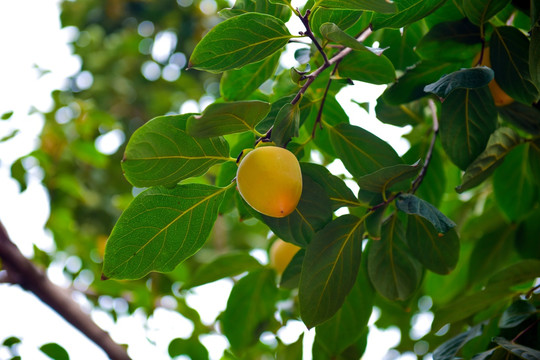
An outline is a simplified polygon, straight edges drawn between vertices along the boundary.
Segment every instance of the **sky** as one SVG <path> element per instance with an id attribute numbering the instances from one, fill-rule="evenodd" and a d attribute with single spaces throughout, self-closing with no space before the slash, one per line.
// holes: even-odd
<path id="1" fill-rule="evenodd" d="M 53 105 L 50 93 L 65 86 L 67 78 L 78 73 L 81 67 L 81 60 L 74 55 L 68 43 L 76 34 L 74 29 L 60 29 L 58 0 L 0 0 L 0 49 L 4 49 L 0 59 L 0 114 L 13 110 L 13 115 L 8 121 L 0 121 L 0 139 L 18 129 L 19 133 L 12 139 L 0 144 L 0 218 L 10 236 L 26 257 L 31 257 L 34 245 L 45 251 L 55 251 L 54 242 L 44 226 L 49 214 L 49 201 L 47 193 L 41 184 L 42 172 L 35 164 L 25 163 L 29 170 L 29 185 L 27 190 L 21 193 L 18 184 L 10 178 L 10 166 L 13 161 L 35 149 L 44 120 L 39 113 L 51 110 Z M 23 359 L 50 359 L 37 349 L 46 342 L 57 342 L 68 351 L 72 359 L 90 358 L 95 360 L 106 359 L 104 352 L 35 297 L 16 286 L 0 283 L 0 344 L 7 336 L 18 336 L 24 341 L 18 350 Z M 170 296 L 146 323 L 146 314 L 136 311 L 132 316 L 122 315 L 116 324 L 105 312 L 91 308 L 80 294 L 74 293 L 75 298 L 100 326 L 110 332 L 115 341 L 129 344 L 129 354 L 135 359 L 168 359 L 167 346 L 174 337 L 189 337 L 193 324 L 171 309 L 175 306 L 175 298 Z M 374 101 L 385 87 L 358 84 L 339 93 L 338 99 L 354 123 L 363 127 L 391 143 L 401 155 L 409 146 L 400 137 L 403 132 L 383 124 L 363 112 L 351 99 L 361 102 Z M 203 320 L 210 324 L 224 307 L 233 284 L 228 279 L 196 288 L 186 301 L 200 312 Z M 374 360 L 383 359 L 388 348 L 399 341 L 399 333 L 391 329 L 383 332 L 372 328 L 366 358 Z M 47 275 L 57 285 L 65 287 L 69 284 L 61 273 L 65 265 L 77 267 L 77 259 L 61 258 L 49 268 Z M 216 335 L 200 339 L 208 347 L 212 359 L 219 359 L 227 343 L 223 336 Z M 278 334 L 286 342 L 293 343 L 306 328 L 297 320 Z M 121 301 L 104 297 L 100 303 L 104 308 L 113 307 L 120 313 L 127 307 Z M 284 57 L 283 65 L 289 67 L 295 65 L 292 44 Z M 113 138 L 111 143 L 102 145 L 104 149 L 114 150 L 121 143 Z M 419 322 L 419 329 L 424 332 L 430 321 L 428 315 Z M 329 168 L 334 173 L 346 171 L 338 161 Z M 309 350 L 314 334 L 306 331 L 305 349 Z M 289 24 L 292 34 L 302 28 L 298 20 Z M 212 11 L 211 0 L 205 0 L 205 11 Z M 266 254 L 256 254 L 264 263 Z M 8 356 L 0 351 L 0 359 Z M 378 316 L 375 311 L 371 323 Z M 401 359 L 412 359 L 405 354 Z M 310 356 L 306 355 L 303 360 L 309 360 Z"/>

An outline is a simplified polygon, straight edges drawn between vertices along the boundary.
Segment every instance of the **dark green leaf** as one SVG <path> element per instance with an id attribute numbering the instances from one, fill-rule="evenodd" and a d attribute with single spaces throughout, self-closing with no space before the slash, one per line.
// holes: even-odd
<path id="1" fill-rule="evenodd" d="M 0 143 L 5 142 L 13 138 L 18 134 L 20 130 L 18 129 L 14 129 L 7 135 L 0 138 Z"/>
<path id="2" fill-rule="evenodd" d="M 470 21 L 475 24 L 481 26 L 488 21 L 492 17 L 500 11 L 509 4 L 511 0 L 492 0 L 488 1 L 480 0 L 463 0 L 462 10 L 464 10 L 465 14 Z"/>
<path id="3" fill-rule="evenodd" d="M 360 219 L 352 215 L 344 215 L 334 220 L 315 235 L 307 248 L 304 260 L 299 288 L 300 313 L 303 321 L 309 329 L 329 319 L 339 310 L 355 283 L 359 268 L 362 249 L 362 223 Z"/>
<path id="4" fill-rule="evenodd" d="M 323 125 L 322 130 L 317 124 L 315 135 L 314 142 L 320 150 L 334 157 L 338 157 L 331 142 L 331 132 L 330 127 L 341 123 L 348 123 L 349 119 L 348 116 L 340 104 L 336 99 L 335 96 L 328 96 L 326 99 L 321 118 Z M 306 128 L 311 130 L 315 126 L 316 112 L 311 116 L 306 123 Z"/>
<path id="5" fill-rule="evenodd" d="M 13 111 L 9 111 L 4 113 L 0 116 L 0 120 L 7 120 L 11 118 L 13 114 Z"/>
<path id="6" fill-rule="evenodd" d="M 340 309 L 332 318 L 316 327 L 316 339 L 326 350 L 331 355 L 337 356 L 347 349 L 346 348 L 355 343 L 367 329 L 368 321 L 372 312 L 374 291 L 364 271 L 360 270 L 354 286 Z"/>
<path id="7" fill-rule="evenodd" d="M 43 345 L 39 348 L 44 354 L 45 354 L 52 359 L 57 360 L 69 360 L 70 358 L 68 353 L 63 347 L 56 343 L 48 343 Z"/>
<path id="8" fill-rule="evenodd" d="M 159 187 L 150 188 L 138 195 L 120 217 L 107 241 L 104 260 L 103 273 L 107 278 L 124 279 L 135 279 L 140 278 L 152 271 L 172 271 L 178 264 L 194 254 L 201 248 L 208 236 L 217 217 L 218 210 L 227 188 L 220 188 L 199 184 L 186 184 L 170 189 Z"/>
<path id="9" fill-rule="evenodd" d="M 275 122 L 277 116 L 282 107 L 289 103 L 294 99 L 294 95 L 290 95 L 280 98 L 271 104 L 271 108 L 268 114 L 263 121 L 262 121 L 256 126 L 256 130 L 260 132 L 265 133 L 272 127 Z"/>
<path id="10" fill-rule="evenodd" d="M 335 9 L 358 10 L 365 10 L 372 11 L 380 13 L 394 13 L 396 10 L 396 6 L 392 3 L 384 1 L 374 0 L 350 0 L 346 1 L 338 0 L 321 0 L 317 2 L 319 6 L 326 8 Z"/>
<path id="11" fill-rule="evenodd" d="M 2 342 L 2 345 L 8 347 L 12 347 L 17 344 L 19 344 L 21 343 L 21 339 L 18 338 L 13 336 L 11 336 L 7 338 Z"/>
<path id="12" fill-rule="evenodd" d="M 478 185 L 491 175 L 496 168 L 501 164 L 505 157 L 514 147 L 518 145 L 521 139 L 517 133 L 510 128 L 503 127 L 498 129 L 491 135 L 485 150 L 467 167 L 463 176 L 462 183 L 455 189 L 459 194 Z"/>
<path id="13" fill-rule="evenodd" d="M 538 234 L 540 234 L 540 207 L 539 207 L 519 225 L 515 241 L 515 247 L 523 259 L 533 258 L 540 259 L 540 241 L 538 241 Z M 540 157 L 538 161 L 540 162 Z"/>
<path id="14" fill-rule="evenodd" d="M 458 261 L 460 245 L 458 235 L 455 229 L 451 229 L 442 236 L 440 236 L 431 223 L 419 216 L 415 215 L 408 216 L 407 234 L 406 236 L 411 251 L 418 260 L 428 269 L 439 274 L 448 274 L 455 268 Z"/>
<path id="15" fill-rule="evenodd" d="M 277 146 L 285 146 L 289 142 L 292 137 L 297 137 L 298 135 L 300 116 L 300 109 L 298 103 L 292 104 L 288 103 L 283 106 L 276 117 L 273 129 L 272 128 L 271 139 Z"/>
<path id="16" fill-rule="evenodd" d="M 522 260 L 514 264 L 500 270 L 491 277 L 488 283 L 488 288 L 496 288 L 509 289 L 514 286 L 521 284 L 525 282 L 531 281 L 540 276 L 540 260 L 532 259 Z"/>
<path id="17" fill-rule="evenodd" d="M 185 130 L 186 122 L 191 114 L 158 117 L 151 120 L 137 130 L 130 139 L 126 148 L 122 166 L 125 176 L 132 185 L 140 187 L 145 187 L 159 185 L 173 185 L 184 179 L 204 174 L 211 166 L 230 160 L 228 143 L 222 138 L 196 139 L 187 134 Z"/>
<path id="18" fill-rule="evenodd" d="M 334 149 L 343 162 L 348 171 L 355 177 L 359 178 L 385 167 L 396 165 L 402 163 L 400 158 L 395 151 L 389 144 L 367 131 L 359 127 L 345 123 L 341 123 L 333 127 L 327 128 Z"/>
<path id="19" fill-rule="evenodd" d="M 298 288 L 299 284 L 303 261 L 305 256 L 305 249 L 300 249 L 293 257 L 290 262 L 285 269 L 282 274 L 279 286 L 283 288 L 292 289 Z"/>
<path id="20" fill-rule="evenodd" d="M 332 212 L 330 200 L 322 187 L 314 181 L 307 175 L 303 173 L 303 185 L 301 198 L 294 212 L 287 216 L 282 218 L 278 218 L 261 215 L 263 221 L 277 236 L 286 241 L 304 247 L 310 242 L 315 233 L 326 225 L 332 219 Z"/>
<path id="21" fill-rule="evenodd" d="M 419 102 L 413 102 L 409 104 L 404 104 L 396 106 L 388 105 L 384 100 L 382 96 L 377 99 L 377 104 L 375 107 L 376 116 L 381 122 L 399 127 L 403 127 L 407 125 L 415 125 L 423 122 L 423 108 Z"/>
<path id="22" fill-rule="evenodd" d="M 493 79 L 494 75 L 493 70 L 485 66 L 459 70 L 447 75 L 445 75 L 436 82 L 428 85 L 424 89 L 424 91 L 433 93 L 441 98 L 445 98 L 454 90 L 464 88 L 472 89 L 487 86 Z"/>
<path id="23" fill-rule="evenodd" d="M 499 328 L 512 328 L 518 326 L 534 314 L 536 314 L 536 308 L 530 303 L 526 301 L 522 300 L 517 300 L 509 307 L 505 310 L 501 317 L 499 321 Z"/>
<path id="24" fill-rule="evenodd" d="M 381 238 L 382 225 L 384 220 L 384 216 L 386 212 L 388 206 L 384 205 L 377 208 L 373 211 L 366 217 L 365 222 L 365 226 L 366 232 L 369 238 L 373 240 L 380 240 Z M 370 202 L 370 205 L 377 205 L 383 201 L 382 196 L 375 196 L 373 201 Z"/>
<path id="25" fill-rule="evenodd" d="M 318 184 L 324 188 L 332 203 L 332 208 L 335 210 L 343 206 L 352 207 L 359 206 L 360 203 L 345 182 L 338 177 L 331 174 L 326 167 L 311 163 L 306 163 L 302 162 L 301 164 L 302 173 L 307 175 Z"/>
<path id="26" fill-rule="evenodd" d="M 473 327 L 467 331 L 456 336 L 440 345 L 433 353 L 433 360 L 453 360 L 458 353 L 464 345 L 474 338 L 481 334 L 481 329 L 480 325 L 478 325 Z"/>
<path id="27" fill-rule="evenodd" d="M 358 185 L 363 189 L 377 193 L 384 193 L 389 190 L 395 185 L 406 180 L 411 179 L 417 175 L 421 168 L 420 160 L 411 165 L 400 164 L 383 168 L 357 179 Z"/>
<path id="28" fill-rule="evenodd" d="M 221 318 L 221 322 L 222 330 L 231 345 L 232 349 L 242 349 L 247 347 L 256 342 L 259 336 L 264 330 L 264 324 L 270 320 L 275 310 L 275 302 L 278 294 L 275 282 L 275 271 L 264 268 L 255 271 L 240 279 L 233 288 L 227 302 L 227 306 Z"/>
<path id="29" fill-rule="evenodd" d="M 529 144 L 528 157 L 530 170 L 533 178 L 536 182 L 537 185 L 540 185 L 540 139 L 535 141 L 531 141 Z"/>
<path id="30" fill-rule="evenodd" d="M 278 18 L 284 22 L 288 21 L 292 13 L 289 7 L 274 3 L 270 1 L 266 0 L 236 0 L 234 6 L 229 9 L 224 9 L 219 12 L 219 15 L 225 18 L 228 18 L 244 14 L 250 12 L 254 12 L 266 14 L 271 15 Z"/>
<path id="31" fill-rule="evenodd" d="M 520 358 L 526 360 L 535 360 L 540 359 L 540 351 L 529 347 L 512 342 L 501 337 L 496 337 L 493 341 L 511 353 Z"/>
<path id="32" fill-rule="evenodd" d="M 22 163 L 23 158 L 20 158 L 15 161 L 11 164 L 10 170 L 11 178 L 17 181 L 19 185 L 20 189 L 20 192 L 24 192 L 27 188 L 28 184 L 26 177 L 27 177 L 27 172 Z"/>
<path id="33" fill-rule="evenodd" d="M 517 102 L 512 102 L 511 104 L 501 107 L 497 107 L 499 114 L 507 121 L 515 125 L 521 129 L 531 134 L 536 135 L 540 134 L 540 111 L 534 107 L 530 106 Z"/>
<path id="34" fill-rule="evenodd" d="M 261 265 L 258 261 L 247 253 L 239 252 L 230 252 L 219 257 L 209 263 L 203 265 L 199 268 L 197 270 L 182 287 L 182 289 L 187 289 L 205 284 L 227 277 L 235 276 L 236 275 L 259 268 Z"/>
<path id="35" fill-rule="evenodd" d="M 325 22 L 320 27 L 320 32 L 323 37 L 331 41 L 353 49 L 354 50 L 365 51 L 369 51 L 364 45 L 351 36 L 346 33 L 335 24 L 330 22 Z"/>
<path id="36" fill-rule="evenodd" d="M 530 43 L 529 52 L 529 66 L 531 77 L 531 79 L 538 89 L 540 89 L 540 24 L 536 24 L 531 31 Z"/>
<path id="37" fill-rule="evenodd" d="M 374 14 L 372 21 L 373 30 L 376 30 L 387 27 L 394 28 L 400 28 L 417 21 L 425 17 L 439 8 L 447 0 L 403 0 L 398 2 L 397 3 L 398 11 L 393 14 L 384 14 L 378 13 Z"/>
<path id="38" fill-rule="evenodd" d="M 438 80 L 442 76 L 459 69 L 460 67 L 458 63 L 452 62 L 447 63 L 438 61 L 428 60 L 430 61 L 423 61 L 413 67 L 409 68 L 405 71 L 404 75 L 399 78 L 397 82 L 387 88 L 383 94 L 383 98 L 388 105 L 398 105 L 410 102 L 418 99 L 426 95 L 424 88 L 427 85 Z"/>
<path id="39" fill-rule="evenodd" d="M 223 103 L 213 103 L 206 108 L 201 115 L 193 115 L 188 119 L 186 129 L 191 136 L 198 137 L 215 137 L 233 133 L 249 131 L 254 131 L 256 124 L 265 118 L 270 110 L 271 105 L 266 102 L 254 100 L 250 101 L 242 101 Z"/>
<path id="40" fill-rule="evenodd" d="M 396 205 L 399 210 L 411 215 L 418 215 L 429 221 L 439 233 L 445 233 L 456 226 L 456 224 L 442 213 L 435 207 L 431 204 L 411 194 L 400 194 L 396 200 Z"/>
<path id="41" fill-rule="evenodd" d="M 340 29 L 346 30 L 354 24 L 359 19 L 362 14 L 362 11 L 357 11 L 346 9 L 330 9 L 322 7 L 317 7 L 315 11 L 310 15 L 309 19 L 312 31 L 316 36 L 321 37 L 322 36 L 319 30 L 321 25 L 328 22 L 336 24 Z"/>
<path id="42" fill-rule="evenodd" d="M 452 92 L 445 100 L 442 104 L 440 120 L 440 133 L 442 145 L 452 162 L 460 168 L 464 170 L 484 151 L 491 135 L 496 130 L 497 117 L 497 113 L 487 86 L 486 87 L 475 89 L 459 89 Z"/>
<path id="43" fill-rule="evenodd" d="M 182 355 L 187 355 L 192 359 L 196 359 L 205 360 L 209 359 L 209 354 L 207 349 L 196 339 L 189 339 L 175 338 L 169 343 L 168 350 L 169 355 L 173 358 Z"/>
<path id="44" fill-rule="evenodd" d="M 213 27 L 196 46 L 189 61 L 189 68 L 193 68 L 218 73 L 228 70 L 240 68 L 251 63 L 257 62 L 271 55 L 285 46 L 291 37 L 284 23 L 280 20 L 270 15 L 255 13 L 247 13 L 226 20 Z"/>
<path id="45" fill-rule="evenodd" d="M 421 267 L 415 259 L 411 255 L 406 243 L 405 234 L 402 223 L 394 213 L 383 225 L 381 235 L 381 240 L 376 241 L 372 241 L 368 251 L 368 272 L 371 282 L 376 290 L 385 297 L 391 300 L 404 300 L 410 297 L 419 287 L 422 276 L 422 271 Z"/>
<path id="46" fill-rule="evenodd" d="M 503 212 L 510 220 L 515 221 L 523 219 L 533 208 L 537 202 L 536 197 L 538 190 L 536 185 L 531 178 L 528 169 L 527 143 L 516 147 L 508 153 L 504 161 L 495 171 L 493 175 L 493 190 L 498 204 Z"/>
<path id="47" fill-rule="evenodd" d="M 247 65 L 237 70 L 230 70 L 224 72 L 220 82 L 220 91 L 223 97 L 228 100 L 242 100 L 247 98 L 254 91 L 268 79 L 273 76 L 279 64 L 281 52 L 276 52 L 276 53 L 258 62 Z"/>
<path id="48" fill-rule="evenodd" d="M 532 83 L 529 70 L 529 40 L 519 29 L 507 26 L 502 26 L 494 28 L 490 43 L 490 59 L 495 75 L 495 79 L 497 83 L 503 91 L 516 100 L 528 105 L 538 100 L 539 92 L 535 85 Z"/>
<path id="49" fill-rule="evenodd" d="M 350 54 L 341 61 L 338 70 L 340 76 L 349 78 L 374 84 L 386 84 L 394 82 L 396 77 L 395 70 L 392 64 L 385 55 L 377 55 L 370 51 L 357 51 Z"/>

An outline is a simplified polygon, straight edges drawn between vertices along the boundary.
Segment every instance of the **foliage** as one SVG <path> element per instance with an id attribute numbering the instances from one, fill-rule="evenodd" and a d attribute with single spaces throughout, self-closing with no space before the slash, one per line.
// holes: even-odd
<path id="1" fill-rule="evenodd" d="M 218 1 L 221 18 L 207 17 L 194 5 L 182 8 L 175 2 L 64 2 L 63 23 L 81 30 L 74 46 L 94 80 L 92 87 L 55 93 L 56 110 L 47 115 L 40 149 L 31 154 L 45 171 L 44 183 L 51 194 L 51 216 L 48 223 L 60 251 L 79 256 L 96 279 L 88 283 L 88 298 L 97 304 L 99 295 L 129 298 L 129 313 L 140 307 L 151 313 L 162 297 L 173 294 L 179 302 L 176 310 L 195 324 L 191 339 L 176 339 L 169 345 L 170 356 L 209 357 L 198 336 L 219 331 L 229 339 L 230 350 L 223 358 L 301 358 L 297 351 L 303 340 L 286 346 L 276 334 L 291 319 L 301 319 L 309 329 L 315 326 L 314 359 L 358 359 L 365 350 L 369 328 L 367 324 L 374 306 L 382 311 L 374 325 L 383 328 L 396 325 L 401 332 L 400 352 L 413 351 L 418 340 L 428 343 L 434 359 L 528 357 L 538 354 L 540 297 L 533 291 L 534 279 L 540 276 L 539 222 L 540 218 L 540 69 L 536 55 L 540 52 L 540 14 L 535 2 L 484 1 L 404 0 L 391 3 L 367 0 L 344 1 L 308 0 L 302 9 L 293 8 L 287 0 L 237 0 L 233 7 Z M 296 211 L 282 219 L 261 215 L 247 205 L 235 189 L 236 160 L 245 149 L 270 141 L 291 151 L 302 163 L 303 191 Z M 388 85 L 377 101 L 374 113 L 383 123 L 409 127 L 410 151 L 400 156 L 390 144 L 363 128 L 346 114 L 335 95 L 357 81 Z M 174 54 L 190 54 L 187 71 L 173 81 L 151 81 L 139 71 L 150 58 L 152 37 L 140 34 L 143 21 L 151 21 L 156 31 L 173 31 L 181 40 L 160 66 L 174 66 Z M 225 310 L 212 327 L 203 326 L 196 311 L 188 307 L 182 298 L 190 288 L 230 276 L 235 282 Z M 275 236 L 302 247 L 281 277 L 248 254 L 254 249 L 268 250 Z M 119 128 L 126 134 L 127 145 L 109 158 L 97 151 L 93 143 L 100 134 Z M 300 42 L 297 68 L 285 69 L 278 61 L 288 43 Z M 430 333 L 411 337 L 415 317 L 428 311 L 435 315 Z M 212 101 L 203 111 L 178 114 L 182 103 L 210 93 Z M 488 85 L 493 80 L 516 101 L 497 108 Z M 488 45 L 491 68 L 475 66 L 473 58 Z M 284 22 L 297 16 L 305 28 L 300 35 L 290 33 Z M 325 167 L 339 159 L 350 175 L 332 174 Z M 35 261 L 47 265 L 56 255 L 37 252 Z M 277 346 L 262 343 L 262 332 L 275 334 Z M 61 109 L 71 109 L 72 117 L 58 124 Z M 278 303 L 289 299 L 290 308 L 278 312 Z M 20 165 L 12 173 L 24 186 Z M 98 250 L 108 237 L 104 254 Z M 421 306 L 429 298 L 433 307 Z M 81 272 L 69 275 L 76 281 Z"/>

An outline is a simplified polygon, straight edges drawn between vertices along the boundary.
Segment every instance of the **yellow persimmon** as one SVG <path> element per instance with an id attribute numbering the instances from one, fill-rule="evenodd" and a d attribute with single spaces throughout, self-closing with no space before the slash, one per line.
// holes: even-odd
<path id="1" fill-rule="evenodd" d="M 278 274 L 282 274 L 285 269 L 291 261 L 294 256 L 301 248 L 298 246 L 291 243 L 286 242 L 278 238 L 272 245 L 270 249 L 270 263 L 271 267 L 275 269 Z"/>
<path id="2" fill-rule="evenodd" d="M 236 180 L 238 189 L 243 198 L 252 208 L 265 215 L 281 218 L 286 216 L 294 211 L 299 201 L 302 191 L 302 177 L 299 162 L 291 152 L 283 148 L 274 146 L 263 146 L 250 151 L 241 159 L 238 167 Z"/>
<path id="3" fill-rule="evenodd" d="M 511 103 L 515 100 L 504 92 L 497 83 L 494 78 L 488 85 L 490 91 L 494 100 L 496 106 L 504 106 Z M 482 59 L 479 65 L 484 66 L 491 67 L 490 57 L 489 52 L 489 47 L 485 47 L 483 52 Z M 480 58 L 480 52 L 475 57 L 473 61 L 473 66 L 477 64 Z"/>

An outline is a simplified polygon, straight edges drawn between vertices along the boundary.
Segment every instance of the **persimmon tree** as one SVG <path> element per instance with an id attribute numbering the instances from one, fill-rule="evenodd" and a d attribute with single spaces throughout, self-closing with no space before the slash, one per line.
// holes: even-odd
<path id="1" fill-rule="evenodd" d="M 188 60 L 188 73 L 219 74 L 219 96 L 200 113 L 157 114 L 130 135 L 119 168 L 138 194 L 123 210 L 107 239 L 98 289 L 115 288 L 117 295 L 149 278 L 156 282 L 155 297 L 171 295 L 171 284 L 178 284 L 179 313 L 187 313 L 181 296 L 194 287 L 231 277 L 235 282 L 225 309 L 211 329 L 201 324 L 197 316 L 190 316 L 196 325 L 191 339 L 174 339 L 169 348 L 170 356 L 187 355 L 194 359 L 209 357 L 197 336 L 219 331 L 231 344 L 223 359 L 250 359 L 274 356 L 279 359 L 301 359 L 303 339 L 285 345 L 276 333 L 291 320 L 299 319 L 316 333 L 312 351 L 313 359 L 358 359 L 364 353 L 369 332 L 368 323 L 374 307 L 380 310 L 377 327 L 398 326 L 402 336 L 397 351 L 416 351 L 419 357 L 428 352 L 437 360 L 460 357 L 477 359 L 540 358 L 538 277 L 540 270 L 540 8 L 535 1 L 482 0 L 308 1 L 298 9 L 286 0 L 237 0 L 232 7 L 220 10 L 221 21 L 198 38 Z M 300 199 L 293 212 L 284 217 L 264 215 L 251 207 L 237 189 L 237 173 L 247 150 L 267 146 L 286 148 L 300 163 L 302 182 Z M 347 115 L 335 95 L 358 82 L 387 85 L 372 112 L 381 122 L 411 129 L 406 136 L 411 148 L 401 157 L 390 144 L 355 123 Z M 254 247 L 268 251 L 277 238 L 300 247 L 281 275 L 249 254 Z M 410 335 L 416 315 L 429 310 L 435 315 L 430 332 L 420 339 Z M 295 68 L 283 68 L 279 59 L 290 42 L 298 44 Z M 288 175 L 272 158 L 273 171 L 260 175 L 270 184 Z M 285 23 L 296 16 L 304 27 L 298 35 L 291 33 Z M 347 173 L 331 173 L 326 166 L 340 160 Z M 277 344 L 260 342 L 261 333 L 275 334 Z M 267 204 L 277 199 L 261 190 L 259 201 Z M 420 341 L 425 349 L 414 346 Z"/>

